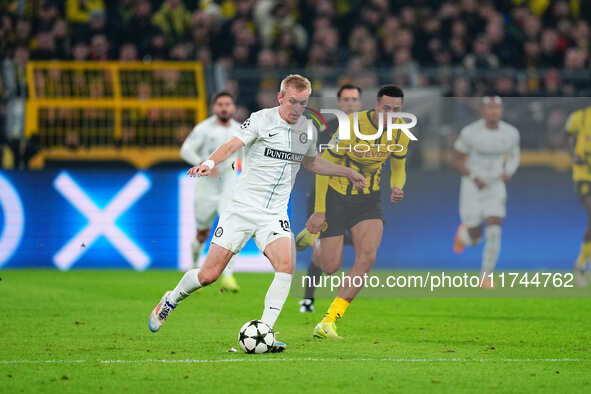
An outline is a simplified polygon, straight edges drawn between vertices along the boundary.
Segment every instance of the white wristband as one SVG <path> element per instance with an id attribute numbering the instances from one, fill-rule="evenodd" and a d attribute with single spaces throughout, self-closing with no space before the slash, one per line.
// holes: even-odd
<path id="1" fill-rule="evenodd" d="M 215 162 L 213 160 L 209 159 L 202 163 L 202 166 L 206 166 L 209 167 L 210 170 L 214 168 L 215 166 Z"/>

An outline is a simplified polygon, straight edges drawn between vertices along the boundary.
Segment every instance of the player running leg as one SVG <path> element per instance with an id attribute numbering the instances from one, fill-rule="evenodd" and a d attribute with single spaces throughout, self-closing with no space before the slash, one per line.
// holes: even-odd
<path id="1" fill-rule="evenodd" d="M 362 287 L 354 284 L 360 281 L 355 279 L 369 273 L 375 261 L 378 249 L 381 242 L 383 231 L 383 221 L 380 219 L 367 219 L 356 224 L 351 228 L 351 232 L 355 254 L 355 262 L 353 266 L 346 275 L 346 280 L 339 289 L 337 297 L 335 298 L 321 322 L 315 327 L 314 336 L 320 338 L 328 338 L 343 339 L 336 333 L 336 323 L 337 319 L 342 318 L 345 312 Z M 341 255 L 342 253 L 342 247 L 343 237 L 340 237 L 341 247 Z M 339 269 L 333 266 L 334 271 Z"/>
<path id="2" fill-rule="evenodd" d="M 261 319 L 266 324 L 273 328 L 288 296 L 296 263 L 293 260 L 295 256 L 295 249 L 293 239 L 286 237 L 281 237 L 269 243 L 264 249 L 264 253 L 271 263 L 275 270 L 274 278 L 269 287 L 264 300 L 264 308 Z M 286 349 L 286 345 L 276 340 L 272 352 L 280 352 Z"/>
<path id="3" fill-rule="evenodd" d="M 383 221 L 380 219 L 370 219 L 359 222 L 351 228 L 351 232 L 355 251 L 355 261 L 354 265 L 346 275 L 352 278 L 357 277 L 362 277 L 370 272 L 374 264 L 379 246 L 381 243 L 383 232 Z M 350 303 L 363 288 L 360 286 L 349 285 L 340 287 L 338 296 L 346 300 Z"/>
<path id="4" fill-rule="evenodd" d="M 484 237 L 485 239 L 482 258 L 481 272 L 480 277 L 482 278 L 481 287 L 486 288 L 492 288 L 493 284 L 489 276 L 494 270 L 499 256 L 501 244 L 501 230 L 503 221 L 503 217 L 492 216 L 486 218 L 486 225 Z"/>
<path id="5" fill-rule="evenodd" d="M 231 200 L 232 190 L 232 186 L 237 179 L 233 171 L 221 175 L 220 183 L 221 181 L 221 195 L 219 198 L 218 209 L 217 209 L 220 215 L 228 208 Z M 240 288 L 237 281 L 234 276 L 234 264 L 237 256 L 235 254 L 226 266 L 222 274 L 221 283 L 221 291 L 239 292 Z"/>
<path id="6" fill-rule="evenodd" d="M 292 242 L 291 238 L 283 237 L 272 242 L 265 248 L 264 253 L 271 263 L 275 270 L 275 276 L 267 292 L 265 299 L 265 305 L 261 320 L 271 327 L 273 327 L 278 317 L 289 294 L 294 266 L 293 261 Z"/>
<path id="7" fill-rule="evenodd" d="M 319 283 L 319 281 L 322 276 L 322 271 L 315 261 L 318 261 L 319 247 L 320 244 L 318 238 L 321 232 L 311 233 L 306 226 L 296 237 L 295 242 L 297 252 L 305 250 L 308 246 L 312 246 L 313 250 L 312 254 L 312 258 L 308 266 L 306 277 L 310 278 L 310 282 L 306 282 L 304 298 L 299 301 L 299 311 L 302 313 L 310 313 L 314 312 L 314 296 L 315 290 L 314 283 Z M 307 213 L 309 218 L 314 212 L 314 193 L 308 193 L 307 198 Z"/>
<path id="8" fill-rule="evenodd" d="M 234 254 L 233 252 L 214 243 L 210 243 L 210 247 L 203 266 L 199 269 L 192 269 L 186 272 L 173 290 L 165 292 L 162 298 L 150 315 L 149 324 L 149 329 L 153 332 L 157 332 L 168 317 L 181 301 L 200 288 L 208 285 L 214 282 L 220 275 Z"/>
<path id="9" fill-rule="evenodd" d="M 479 244 L 482 239 L 482 207 L 480 201 L 480 196 L 482 192 L 472 180 L 466 180 L 462 179 L 460 189 L 459 210 L 461 221 L 455 235 L 453 249 L 455 253 L 462 253 L 466 246 L 474 246 Z"/>
<path id="10" fill-rule="evenodd" d="M 192 240 L 192 269 L 198 268 L 198 262 L 210 232 L 211 227 L 216 216 L 216 212 L 218 203 L 216 196 L 217 193 L 216 180 L 212 178 L 198 178 L 195 183 L 194 212 L 195 220 L 197 231 L 196 237 Z"/>
<path id="11" fill-rule="evenodd" d="M 210 226 L 205 229 L 197 229 L 197 233 L 195 238 L 193 240 L 191 245 L 192 249 L 192 269 L 198 268 L 198 262 L 208 237 L 210 232 Z"/>
<path id="12" fill-rule="evenodd" d="M 344 237 L 341 235 L 330 237 L 322 238 L 316 241 L 313 250 L 313 256 L 306 275 L 310 278 L 310 281 L 305 281 L 305 298 L 300 303 L 300 312 L 313 312 L 314 297 L 316 288 L 312 284 L 319 283 L 323 272 L 330 274 L 334 273 L 341 267 L 343 254 Z"/>
<path id="13" fill-rule="evenodd" d="M 315 286 L 321 279 L 322 275 L 322 271 L 315 262 L 318 260 L 317 254 L 319 253 L 320 241 L 315 239 L 313 247 L 313 255 L 307 269 L 306 276 L 310 280 L 305 282 L 304 293 L 304 297 L 299 303 L 300 307 L 299 311 L 302 313 L 310 313 L 314 312 L 314 306 Z"/>
<path id="14" fill-rule="evenodd" d="M 484 233 L 484 237 L 485 241 L 483 250 L 481 270 L 481 287 L 486 288 L 492 288 L 493 286 L 490 275 L 494 270 L 499 256 L 501 244 L 501 231 L 504 218 L 506 214 L 506 189 L 504 181 L 498 181 L 492 183 L 481 190 L 481 200 L 482 213 L 485 218 L 486 226 Z"/>

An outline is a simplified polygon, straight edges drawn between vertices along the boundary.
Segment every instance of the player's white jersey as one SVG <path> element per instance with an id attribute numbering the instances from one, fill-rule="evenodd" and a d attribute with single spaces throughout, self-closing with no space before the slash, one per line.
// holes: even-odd
<path id="1" fill-rule="evenodd" d="M 240 124 L 231 118 L 230 125 L 226 127 L 218 124 L 214 115 L 197 124 L 184 142 L 181 148 L 181 157 L 193 166 L 198 166 L 210 156 L 218 147 L 232 138 L 240 129 Z M 222 171 L 231 169 L 232 164 L 236 157 L 234 156 L 219 164 L 219 170 Z"/>
<path id="2" fill-rule="evenodd" d="M 242 125 L 237 136 L 245 143 L 244 154 L 245 161 L 243 172 L 233 193 L 232 203 L 272 213 L 286 212 L 291 191 L 298 171 L 305 156 L 314 157 L 317 153 L 315 140 L 316 136 L 315 129 L 311 139 L 308 135 L 306 118 L 302 115 L 294 125 L 283 120 L 279 115 L 279 106 L 254 112 Z"/>
<path id="3" fill-rule="evenodd" d="M 498 181 L 503 173 L 511 176 L 516 170 L 519 164 L 520 156 L 519 139 L 520 139 L 518 130 L 514 127 L 506 122 L 500 121 L 497 130 L 492 130 L 487 128 L 483 118 L 464 127 L 454 145 L 456 150 L 467 155 L 466 167 L 470 172 L 471 176 L 476 177 L 487 183 Z"/>

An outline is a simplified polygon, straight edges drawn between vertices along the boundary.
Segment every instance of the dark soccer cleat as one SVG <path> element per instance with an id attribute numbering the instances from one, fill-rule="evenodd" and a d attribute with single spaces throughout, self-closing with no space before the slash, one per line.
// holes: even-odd
<path id="1" fill-rule="evenodd" d="M 314 300 L 311 298 L 305 298 L 299 301 L 300 308 L 299 311 L 302 313 L 310 313 L 314 312 Z"/>
<path id="2" fill-rule="evenodd" d="M 286 350 L 286 344 L 282 342 L 275 340 L 274 344 L 273 345 L 270 349 L 270 352 L 274 353 L 278 353 L 282 352 Z"/>

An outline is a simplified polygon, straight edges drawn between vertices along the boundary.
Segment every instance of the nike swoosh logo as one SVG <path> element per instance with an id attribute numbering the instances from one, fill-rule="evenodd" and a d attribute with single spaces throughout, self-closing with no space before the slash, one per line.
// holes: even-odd
<path id="1" fill-rule="evenodd" d="M 281 309 L 279 308 L 269 307 L 270 309 L 279 310 Z"/>
<path id="2" fill-rule="evenodd" d="M 274 134 L 269 133 L 269 137 L 272 137 L 278 134 L 280 133 L 276 133 Z"/>

